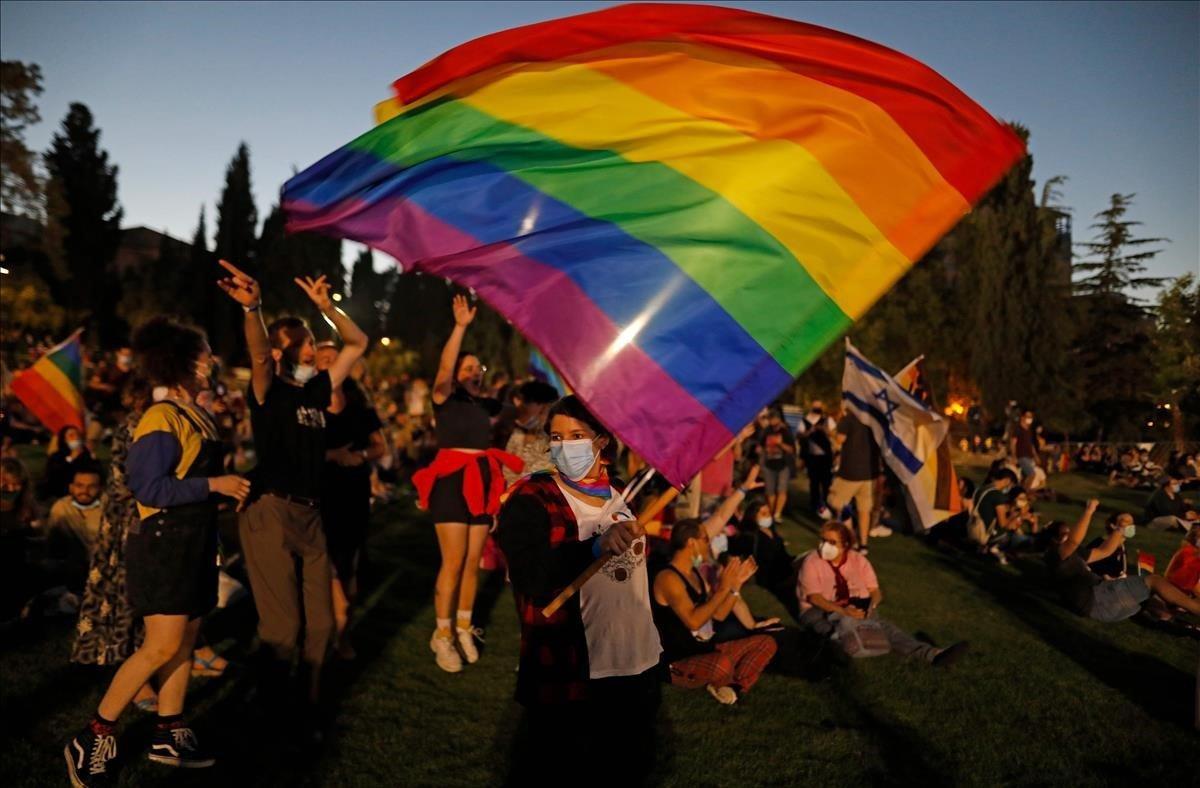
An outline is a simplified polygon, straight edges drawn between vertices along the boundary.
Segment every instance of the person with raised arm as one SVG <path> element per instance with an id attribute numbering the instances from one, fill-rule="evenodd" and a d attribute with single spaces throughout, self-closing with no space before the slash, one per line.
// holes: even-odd
<path id="1" fill-rule="evenodd" d="M 480 559 L 504 489 L 502 466 L 521 472 L 524 461 L 491 446 L 493 418 L 501 412 L 499 402 L 486 396 L 483 384 L 484 366 L 476 355 L 462 350 L 463 338 L 477 311 L 463 294 L 453 297 L 454 328 L 443 349 L 432 392 L 438 452 L 432 464 L 412 475 L 421 508 L 427 510 L 435 526 L 441 562 L 435 585 L 436 628 L 429 643 L 438 667 L 452 674 L 480 659 L 476 641 L 482 642 L 482 631 L 471 624 Z"/>
<path id="2" fill-rule="evenodd" d="M 1076 524 L 1056 523 L 1049 529 L 1050 547 L 1046 555 L 1047 564 L 1064 605 L 1078 615 L 1104 622 L 1115 622 L 1130 618 L 1138 613 L 1151 596 L 1156 596 L 1169 604 L 1180 607 L 1194 614 L 1200 614 L 1200 600 L 1192 598 L 1159 575 L 1135 575 L 1113 580 L 1104 580 L 1088 565 L 1113 555 L 1124 543 L 1126 537 L 1124 528 L 1113 529 L 1098 547 L 1083 545 L 1088 529 L 1099 504 L 1097 498 L 1089 501 Z"/>
<path id="3" fill-rule="evenodd" d="M 319 697 L 320 675 L 334 633 L 331 568 L 319 510 L 325 452 L 325 413 L 334 390 L 343 383 L 368 346 L 368 336 L 331 300 L 330 287 L 324 276 L 294 280 L 341 336 L 343 345 L 328 369 L 319 373 L 315 365 L 316 351 L 313 335 L 305 321 L 295 316 L 282 317 L 266 326 L 262 316 L 262 295 L 259 283 L 224 259 L 220 263 L 227 274 L 217 285 L 244 310 L 244 329 L 252 365 L 250 390 L 247 397 L 257 457 L 251 500 L 239 517 L 239 534 L 258 616 L 258 633 L 263 649 L 263 673 L 260 684 L 267 698 L 287 701 L 286 688 L 291 663 L 299 648 L 302 621 L 304 637 L 301 659 L 308 676 L 303 689 L 308 702 L 298 720 L 311 727 L 305 732 L 317 734 L 316 703 Z"/>

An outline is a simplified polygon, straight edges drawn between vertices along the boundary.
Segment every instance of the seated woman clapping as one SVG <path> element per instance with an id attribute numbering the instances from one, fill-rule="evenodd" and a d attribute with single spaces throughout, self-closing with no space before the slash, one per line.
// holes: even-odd
<path id="1" fill-rule="evenodd" d="M 890 650 L 902 655 L 922 659 L 940 667 L 947 666 L 966 650 L 968 644 L 964 641 L 945 648 L 938 648 L 918 640 L 888 621 L 878 618 L 875 612 L 883 598 L 875 572 L 868 559 L 861 553 L 851 549 L 853 537 L 848 525 L 837 521 L 829 521 L 820 531 L 821 544 L 804 558 L 800 570 L 797 590 L 801 609 L 801 624 L 822 636 L 839 635 L 845 643 L 849 641 L 847 634 L 855 628 L 854 622 L 868 620 L 871 626 L 885 636 Z"/>
<path id="2" fill-rule="evenodd" d="M 715 589 L 711 589 L 696 569 L 710 553 L 709 537 L 700 520 L 691 519 L 675 523 L 671 538 L 672 558 L 655 578 L 652 595 L 652 610 L 664 650 L 662 658 L 669 668 L 671 683 L 686 688 L 705 687 L 722 704 L 733 704 L 756 683 L 778 648 L 769 635 L 758 634 L 717 643 L 712 642 L 714 622 L 728 619 L 740 598 L 740 590 L 757 569 L 752 559 L 729 558 Z"/>

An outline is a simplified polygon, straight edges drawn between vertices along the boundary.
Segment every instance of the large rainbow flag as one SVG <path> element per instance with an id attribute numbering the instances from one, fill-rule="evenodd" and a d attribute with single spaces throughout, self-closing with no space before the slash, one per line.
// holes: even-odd
<path id="1" fill-rule="evenodd" d="M 81 330 L 77 332 L 50 350 L 30 367 L 16 374 L 11 385 L 13 392 L 28 409 L 52 432 L 56 432 L 66 426 L 74 426 L 82 429 L 84 425 L 84 409 L 82 375 L 82 349 L 80 340 Z"/>
<path id="2" fill-rule="evenodd" d="M 416 268 L 471 287 L 529 338 L 603 421 L 674 484 L 683 484 L 922 256 L 1024 153 L 1019 138 L 946 80 L 912 58 L 859 38 L 799 22 L 716 6 L 636 3 L 504 31 L 456 47 L 394 83 L 394 97 L 377 106 L 377 126 L 288 181 L 282 193 L 291 231 L 319 231 L 367 243 Z"/>

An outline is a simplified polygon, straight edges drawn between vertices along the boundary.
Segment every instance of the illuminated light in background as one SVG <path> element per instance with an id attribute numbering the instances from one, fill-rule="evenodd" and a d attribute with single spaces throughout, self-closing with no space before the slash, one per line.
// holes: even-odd
<path id="1" fill-rule="evenodd" d="M 343 299 L 340 293 L 334 293 L 332 296 L 332 300 L 335 302 L 339 302 Z"/>
<path id="2" fill-rule="evenodd" d="M 389 346 L 391 343 L 391 339 L 385 336 L 380 339 L 380 344 L 385 347 Z"/>

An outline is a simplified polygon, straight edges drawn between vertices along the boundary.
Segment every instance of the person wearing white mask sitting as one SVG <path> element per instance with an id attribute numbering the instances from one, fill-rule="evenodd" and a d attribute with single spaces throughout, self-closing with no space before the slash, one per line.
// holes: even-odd
<path id="1" fill-rule="evenodd" d="M 903 656 L 924 660 L 937 667 L 947 667 L 968 649 L 964 640 L 943 649 L 918 640 L 892 623 L 878 617 L 875 611 L 884 599 L 875 572 L 866 556 L 852 549 L 853 535 L 848 526 L 838 521 L 828 521 L 821 529 L 819 547 L 806 555 L 800 568 L 797 593 L 801 611 L 801 624 L 822 636 L 841 635 L 854 626 L 853 621 L 869 621 L 874 628 L 883 632 L 891 651 Z"/>
<path id="2" fill-rule="evenodd" d="M 106 500 L 102 493 L 102 480 L 100 468 L 96 464 L 88 462 L 76 466 L 68 488 L 68 494 L 54 503 L 47 519 L 46 534 L 52 556 L 67 561 L 72 575 L 79 574 L 78 586 L 82 586 L 82 577 L 87 571 L 91 554 L 100 530 L 102 516 Z"/>

